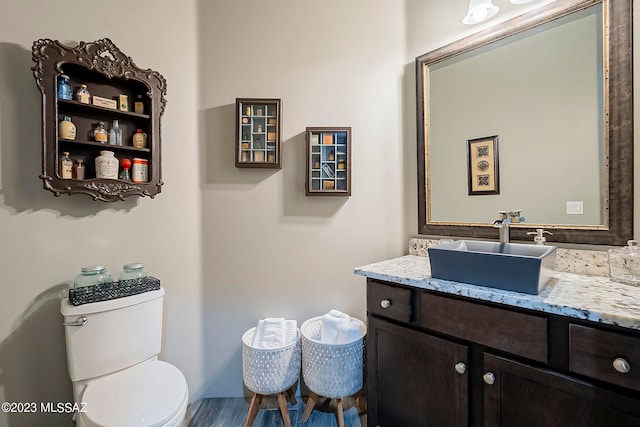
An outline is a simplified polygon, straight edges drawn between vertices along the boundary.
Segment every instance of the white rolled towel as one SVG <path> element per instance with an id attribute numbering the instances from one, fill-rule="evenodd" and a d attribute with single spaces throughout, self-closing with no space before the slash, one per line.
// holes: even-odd
<path id="1" fill-rule="evenodd" d="M 339 330 L 338 340 L 338 344 L 348 344 L 356 342 L 362 338 L 362 334 L 359 322 L 354 321 L 350 319 L 350 322 Z"/>
<path id="2" fill-rule="evenodd" d="M 286 333 L 285 331 L 286 339 L 286 345 L 288 345 L 296 342 L 298 338 L 297 329 L 297 321 L 295 320 L 287 320 L 285 321 L 285 325 Z"/>
<path id="3" fill-rule="evenodd" d="M 283 347 L 287 344 L 287 332 L 285 318 L 267 318 L 263 320 L 259 320 L 252 344 L 256 348 L 269 349 Z"/>
<path id="4" fill-rule="evenodd" d="M 323 315 L 321 319 L 320 342 L 327 344 L 337 344 L 339 339 L 339 330 L 350 323 L 350 316 L 337 310 L 330 310 L 327 314 Z"/>

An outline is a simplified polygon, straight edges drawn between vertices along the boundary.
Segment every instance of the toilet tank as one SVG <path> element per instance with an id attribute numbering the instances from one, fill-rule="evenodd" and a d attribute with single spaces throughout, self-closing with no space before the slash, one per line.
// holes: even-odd
<path id="1" fill-rule="evenodd" d="M 69 374 L 73 382 L 108 374 L 129 367 L 159 354 L 161 347 L 163 300 L 164 290 L 162 289 L 111 300 L 74 306 L 65 298 L 61 304 L 61 311 L 65 322 L 75 322 L 84 315 L 88 321 L 82 326 L 65 326 L 67 357 Z"/>

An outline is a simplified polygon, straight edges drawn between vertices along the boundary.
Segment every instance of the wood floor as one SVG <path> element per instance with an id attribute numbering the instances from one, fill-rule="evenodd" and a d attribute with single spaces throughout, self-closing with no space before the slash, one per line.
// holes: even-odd
<path id="1" fill-rule="evenodd" d="M 192 403 L 185 426 L 190 427 L 243 427 L 250 400 L 249 398 L 209 398 Z M 297 398 L 297 405 L 289 405 L 289 411 L 292 427 L 337 427 L 337 420 L 333 403 L 326 400 L 315 408 L 307 422 L 301 422 L 306 398 Z M 275 399 L 265 398 L 260 406 L 260 410 L 252 427 L 284 427 L 283 421 Z M 366 427 L 366 414 L 360 415 L 354 399 L 344 399 L 344 408 L 345 427 Z"/>

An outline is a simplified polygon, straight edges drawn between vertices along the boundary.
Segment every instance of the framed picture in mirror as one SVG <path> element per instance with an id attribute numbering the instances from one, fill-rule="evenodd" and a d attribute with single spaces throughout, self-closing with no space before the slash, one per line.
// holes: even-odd
<path id="1" fill-rule="evenodd" d="M 495 195 L 500 194 L 499 180 L 498 141 L 498 135 L 467 140 L 468 176 L 468 195 Z"/>

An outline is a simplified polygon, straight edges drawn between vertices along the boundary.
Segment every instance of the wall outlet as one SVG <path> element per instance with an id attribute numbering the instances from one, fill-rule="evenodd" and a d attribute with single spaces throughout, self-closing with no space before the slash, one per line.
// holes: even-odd
<path id="1" fill-rule="evenodd" d="M 567 201 L 566 204 L 566 213 L 570 215 L 581 215 L 584 213 L 583 210 L 583 202 L 581 201 Z"/>

